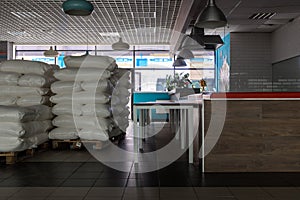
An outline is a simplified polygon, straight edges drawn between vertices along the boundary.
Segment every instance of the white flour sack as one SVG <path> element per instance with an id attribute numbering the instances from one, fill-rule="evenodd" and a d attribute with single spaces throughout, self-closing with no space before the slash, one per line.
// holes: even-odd
<path id="1" fill-rule="evenodd" d="M 106 80 L 101 80 L 97 83 L 95 82 L 91 82 L 85 81 L 81 82 L 81 86 L 83 90 L 88 91 L 92 91 L 96 89 L 96 92 L 101 92 L 108 91 L 109 89 L 109 82 Z"/>
<path id="2" fill-rule="evenodd" d="M 74 81 L 76 80 L 77 82 L 81 81 L 85 81 L 87 80 L 92 81 L 96 81 L 102 79 L 107 79 L 111 77 L 111 72 L 107 70 L 95 68 L 79 68 L 81 69 L 75 68 L 66 68 L 68 69 L 63 69 L 58 71 L 54 73 L 54 77 L 59 80 L 64 81 Z"/>
<path id="3" fill-rule="evenodd" d="M 8 106 L 0 106 L 0 121 L 3 122 L 26 122 L 35 120 L 36 116 L 36 113 L 34 109 L 31 109 L 26 107 Z"/>
<path id="4" fill-rule="evenodd" d="M 111 116 L 111 114 L 110 107 L 108 105 L 104 104 L 89 104 L 82 106 L 81 111 L 82 109 L 82 115 L 85 116 L 92 116 L 96 115 L 97 117 L 101 117 L 105 118 Z"/>
<path id="5" fill-rule="evenodd" d="M 29 87 L 11 86 L 0 86 L 1 96 L 6 96 L 4 95 L 11 96 L 19 96 L 17 97 L 28 95 L 46 95 L 49 91 L 49 89 L 47 88 Z"/>
<path id="6" fill-rule="evenodd" d="M 123 79 L 130 79 L 130 71 L 127 69 L 121 69 L 119 68 L 114 71 L 114 76 L 118 77 L 119 78 L 123 77 Z"/>
<path id="7" fill-rule="evenodd" d="M 58 82 L 54 82 L 51 86 L 51 90 L 52 92 L 57 94 L 66 93 L 79 92 L 84 90 L 81 88 L 81 84 L 79 82 L 69 81 L 56 81 Z"/>
<path id="8" fill-rule="evenodd" d="M 48 135 L 48 133 L 41 133 L 33 136 L 27 137 L 29 138 L 24 138 L 24 141 L 29 144 L 29 148 L 35 148 L 39 145 L 49 140 Z"/>
<path id="9" fill-rule="evenodd" d="M 5 137 L 28 137 L 45 132 L 51 129 L 52 127 L 52 125 L 51 120 L 48 120 L 44 121 L 32 121 L 24 123 L 14 122 L 0 122 L 0 128 L 1 126 L 0 132 L 0 136 Z"/>
<path id="10" fill-rule="evenodd" d="M 79 93 L 67 94 L 60 94 L 52 96 L 49 100 L 53 103 L 59 104 L 57 103 L 78 104 L 91 104 L 95 103 L 100 104 L 107 103 L 110 101 L 110 97 L 107 95 L 102 93 L 101 95 L 100 93 L 94 94 L 90 92 L 77 92 Z"/>
<path id="11" fill-rule="evenodd" d="M 4 96 L 0 96 L 0 105 L 5 106 L 12 106 L 16 104 L 18 98 L 16 97 Z"/>
<path id="12" fill-rule="evenodd" d="M 114 95 L 113 95 L 111 99 L 111 103 L 112 107 L 117 106 L 122 106 L 126 107 L 129 102 L 129 97 L 121 97 Z"/>
<path id="13" fill-rule="evenodd" d="M 1 137 L 0 135 L 0 152 L 7 152 L 22 151 L 29 148 L 30 145 L 25 142 L 24 139 L 16 137 Z"/>
<path id="14" fill-rule="evenodd" d="M 76 129 L 74 128 L 62 128 L 58 127 L 60 128 L 56 128 L 51 131 L 50 130 L 49 137 L 51 139 L 68 140 L 72 139 L 76 139 L 78 138 L 78 134 Z"/>
<path id="15" fill-rule="evenodd" d="M 90 140 L 107 141 L 109 139 L 108 132 L 104 130 L 100 130 L 94 129 L 96 130 L 85 129 L 81 129 L 83 130 L 80 130 L 78 134 L 82 141 L 83 140 Z"/>
<path id="16" fill-rule="evenodd" d="M 28 75 L 24 75 L 19 78 L 18 83 L 19 86 L 30 87 L 49 87 L 51 83 L 51 79 L 48 79 L 47 77 L 40 75 L 30 74 L 26 74 Z M 52 80 L 53 82 L 53 79 Z"/>
<path id="17" fill-rule="evenodd" d="M 64 59 L 64 61 L 67 67 L 68 68 L 72 67 L 73 68 L 92 68 L 105 69 L 109 71 L 113 71 L 117 67 L 115 59 L 112 58 L 107 56 L 98 56 L 84 55 L 82 56 L 66 56 Z"/>
<path id="18" fill-rule="evenodd" d="M 21 106 L 25 106 L 42 105 L 49 104 L 50 100 L 49 102 L 49 96 L 32 95 L 28 96 L 23 96 L 19 98 L 18 97 L 17 104 L 17 105 Z"/>
<path id="19" fill-rule="evenodd" d="M 52 113 L 54 113 L 56 115 L 74 115 L 78 116 L 82 115 L 82 111 L 81 110 L 82 106 L 77 104 L 73 104 L 69 103 L 71 104 L 63 103 L 59 103 L 55 105 L 52 109 Z"/>
<path id="20" fill-rule="evenodd" d="M 74 120 L 73 116 L 67 115 L 61 115 L 54 118 L 52 122 L 54 126 L 68 128 L 73 128 L 75 127 L 79 129 L 84 129 L 82 128 L 89 129 L 93 129 L 110 130 L 112 127 L 112 120 L 110 119 L 102 118 L 98 118 L 86 116 L 77 116 Z M 78 126 L 75 126 L 75 122 L 76 124 Z"/>
<path id="21" fill-rule="evenodd" d="M 18 80 L 21 74 L 16 73 L 12 72 L 0 72 L 0 85 L 7 85 L 14 86 L 12 85 L 16 86 L 18 84 Z"/>
<path id="22" fill-rule="evenodd" d="M 5 72 L 13 72 L 23 74 L 30 74 L 45 75 L 49 75 L 53 74 L 53 70 L 51 66 L 45 63 L 41 62 L 34 61 L 16 60 L 9 60 L 7 61 L 3 61 L 0 65 L 0 71 Z"/>
<path id="23" fill-rule="evenodd" d="M 34 110 L 35 114 L 35 116 L 34 120 L 36 121 L 40 121 L 49 120 L 53 118 L 52 109 L 51 107 L 44 105 L 34 105 L 36 106 L 25 107 L 33 110 Z"/>
<path id="24" fill-rule="evenodd" d="M 130 96 L 130 92 L 129 92 L 128 88 L 120 87 L 116 87 L 113 91 L 113 95 L 116 95 L 122 97 L 122 96 L 126 97 Z"/>

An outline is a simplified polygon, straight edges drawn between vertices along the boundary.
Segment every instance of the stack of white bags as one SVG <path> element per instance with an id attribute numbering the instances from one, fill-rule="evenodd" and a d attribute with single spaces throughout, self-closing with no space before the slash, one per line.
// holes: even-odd
<path id="1" fill-rule="evenodd" d="M 5 61 L 0 64 L 0 128 L 0 152 L 19 151 L 35 147 L 40 144 L 48 140 L 48 132 L 52 127 L 51 122 L 52 116 L 51 109 L 49 106 L 49 88 L 51 84 L 55 80 L 53 76 L 53 67 L 45 63 L 29 61 L 11 60 L 13 61 Z"/>
<path id="2" fill-rule="evenodd" d="M 113 58 L 105 56 L 91 56 L 87 56 L 73 57 L 74 56 L 65 57 L 65 63 L 67 68 L 56 72 L 54 75 L 59 81 L 51 85 L 51 91 L 57 95 L 50 98 L 50 101 L 56 104 L 53 108 L 52 112 L 57 116 L 52 123 L 56 128 L 50 132 L 49 137 L 51 139 L 58 139 L 62 140 L 79 138 L 83 140 L 106 141 L 111 137 L 111 133 L 115 132 L 116 124 L 112 118 L 111 99 L 114 89 L 112 86 L 110 79 L 112 75 L 117 68 L 117 64 Z M 125 105 L 122 109 L 128 109 Z"/>
<path id="3" fill-rule="evenodd" d="M 110 81 L 112 84 L 114 89 L 111 98 L 111 109 L 114 121 L 116 125 L 114 129 L 111 133 L 111 137 L 115 137 L 121 135 L 125 132 L 129 125 L 129 118 L 128 120 L 129 114 L 130 114 L 128 105 L 129 101 L 130 95 L 129 89 L 131 88 L 130 77 L 130 71 L 126 69 L 116 69 L 110 79 Z"/>

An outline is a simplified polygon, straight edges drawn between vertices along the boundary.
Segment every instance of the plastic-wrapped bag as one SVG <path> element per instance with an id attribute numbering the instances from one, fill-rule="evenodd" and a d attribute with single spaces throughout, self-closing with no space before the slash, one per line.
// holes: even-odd
<path id="1" fill-rule="evenodd" d="M 17 104 L 17 105 L 22 106 L 26 106 L 41 105 L 45 105 L 50 103 L 49 98 L 49 96 L 32 95 L 28 96 L 23 96 L 19 98 L 18 97 Z"/>
<path id="2" fill-rule="evenodd" d="M 0 72 L 0 85 L 13 86 L 19 85 L 18 84 L 18 80 L 21 74 L 16 73 L 12 72 Z"/>
<path id="3" fill-rule="evenodd" d="M 82 140 L 90 140 L 95 141 L 93 140 L 100 141 L 107 141 L 109 139 L 108 132 L 103 130 L 99 130 L 95 129 L 96 130 L 88 129 L 83 129 L 78 132 L 79 136 L 81 139 Z"/>
<path id="4" fill-rule="evenodd" d="M 81 81 L 85 81 L 87 80 L 92 81 L 96 80 L 95 81 L 103 79 L 107 79 L 111 77 L 111 72 L 106 70 L 94 68 L 86 68 L 82 69 L 72 68 L 66 68 L 68 69 L 63 69 L 58 71 L 54 73 L 54 77 L 59 80 L 64 81 L 77 81 L 77 82 Z"/>
<path id="5" fill-rule="evenodd" d="M 44 143 L 49 140 L 48 133 L 42 133 L 26 138 L 25 140 L 27 144 L 28 142 L 29 146 L 29 150 L 31 148 L 35 148 L 39 145 L 43 143 Z"/>
<path id="6" fill-rule="evenodd" d="M 99 103 L 105 104 L 109 102 L 110 101 L 110 97 L 106 94 L 101 93 L 94 94 L 91 92 L 77 92 L 79 93 L 67 94 L 58 94 L 51 97 L 50 96 L 50 101 L 53 103 L 64 103 L 73 104 L 71 103 L 78 104 L 95 104 L 93 103 L 101 104 Z"/>
<path id="7" fill-rule="evenodd" d="M 58 94 L 62 93 L 66 93 L 79 92 L 84 90 L 81 88 L 81 84 L 79 82 L 69 81 L 56 81 L 58 82 L 54 82 L 51 86 L 51 91 L 54 93 Z"/>
<path id="8" fill-rule="evenodd" d="M 52 108 L 52 112 L 56 115 L 74 115 L 78 116 L 82 115 L 82 109 L 81 111 L 82 106 L 78 104 L 73 104 L 69 103 L 71 104 L 63 103 L 59 103 L 57 104 Z"/>
<path id="9" fill-rule="evenodd" d="M 121 106 L 125 107 L 129 102 L 129 97 L 122 97 L 124 98 L 114 95 L 113 95 L 111 99 L 111 105 L 112 107 L 117 106 Z"/>
<path id="10" fill-rule="evenodd" d="M 83 90 L 88 91 L 92 91 L 96 89 L 96 92 L 110 92 L 108 91 L 109 89 L 109 82 L 107 80 L 104 80 L 100 81 L 98 83 L 94 82 L 90 82 L 86 81 L 81 82 L 81 86 Z"/>
<path id="11" fill-rule="evenodd" d="M 16 137 L 1 137 L 0 135 L 0 152 L 10 152 L 21 151 L 25 150 L 29 148 L 30 144 L 26 143 L 24 140 L 24 139 Z"/>
<path id="12" fill-rule="evenodd" d="M 78 137 L 78 133 L 76 129 L 74 128 L 62 128 L 58 127 L 60 128 L 56 128 L 51 131 L 50 131 L 49 135 L 49 139 L 68 140 L 75 139 L 79 138 Z"/>
<path id="13" fill-rule="evenodd" d="M 0 121 L 3 122 L 23 122 L 34 121 L 36 117 L 36 113 L 35 110 L 28 108 L 24 107 L 10 106 L 0 106 Z"/>
<path id="14" fill-rule="evenodd" d="M 35 112 L 35 116 L 34 121 L 40 121 L 49 120 L 53 118 L 52 109 L 51 107 L 44 105 L 34 105 L 36 106 L 25 107 L 31 109 Z"/>
<path id="15" fill-rule="evenodd" d="M 11 96 L 16 96 L 18 97 L 28 95 L 45 95 L 49 92 L 49 88 L 43 88 L 33 87 L 29 87 L 11 86 L 0 86 L 1 96 L 6 96 L 4 95 Z"/>
<path id="16" fill-rule="evenodd" d="M 75 117 L 68 115 L 61 115 L 54 118 L 52 122 L 54 126 L 68 128 L 73 128 L 75 127 L 79 129 L 85 128 L 88 129 L 94 129 L 109 130 L 112 128 L 113 124 L 112 125 L 113 121 L 110 119 L 102 118 L 98 118 L 87 116 L 73 116 Z M 75 124 L 76 122 L 76 126 Z"/>
<path id="17" fill-rule="evenodd" d="M 83 106 L 82 105 L 81 111 L 82 109 L 82 115 L 85 116 L 92 116 L 96 115 L 97 117 L 101 117 L 105 118 L 111 116 L 111 112 L 109 106 L 104 104 L 88 104 Z"/>
<path id="18" fill-rule="evenodd" d="M 29 74 L 48 75 L 46 76 L 53 74 L 53 68 L 49 65 L 45 63 L 36 61 L 16 60 L 10 60 L 6 61 L 3 61 L 0 65 L 0 71 L 5 72 L 13 72 L 23 74 Z"/>
<path id="19" fill-rule="evenodd" d="M 18 81 L 18 85 L 24 87 L 41 87 L 39 88 L 46 87 L 50 87 L 51 82 L 55 81 L 54 80 L 53 78 L 51 79 L 48 78 L 44 76 L 40 75 L 31 74 L 27 74 L 20 77 Z"/>
<path id="20" fill-rule="evenodd" d="M 115 70 L 117 66 L 116 63 L 115 59 L 112 58 L 107 56 L 98 56 L 85 55 L 81 56 L 66 56 L 64 59 L 65 65 L 66 63 L 67 68 L 94 68 L 105 69 L 111 71 Z"/>
<path id="21" fill-rule="evenodd" d="M 16 105 L 17 99 L 18 99 L 17 97 L 5 96 L 0 96 L 0 105 L 5 106 L 11 106 Z"/>
<path id="22" fill-rule="evenodd" d="M 43 121 L 32 121 L 24 123 L 14 122 L 0 122 L 0 127 L 1 127 L 0 131 L 0 135 L 3 137 L 28 137 L 45 132 L 46 132 L 52 128 L 52 124 L 51 120 L 47 120 Z"/>

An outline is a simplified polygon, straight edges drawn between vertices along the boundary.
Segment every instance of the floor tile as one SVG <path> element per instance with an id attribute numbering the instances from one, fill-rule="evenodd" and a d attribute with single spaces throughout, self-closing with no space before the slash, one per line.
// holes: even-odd
<path id="1" fill-rule="evenodd" d="M 87 197 L 122 197 L 124 190 L 124 188 L 122 187 L 92 187 L 89 191 L 87 195 Z"/>
<path id="2" fill-rule="evenodd" d="M 85 198 L 86 197 L 78 196 L 51 196 L 49 197 L 48 197 L 44 200 L 84 200 Z"/>
<path id="3" fill-rule="evenodd" d="M 72 178 L 68 179 L 63 183 L 62 182 L 61 187 L 91 187 L 95 184 L 96 180 L 97 179 L 70 179 Z"/>
<path id="4" fill-rule="evenodd" d="M 47 198 L 45 197 L 33 197 L 27 196 L 29 197 L 23 197 L 19 196 L 17 197 L 11 197 L 7 199 L 10 200 L 43 200 Z"/>
<path id="5" fill-rule="evenodd" d="M 100 179 L 95 182 L 94 187 L 125 187 L 127 182 L 127 179 L 114 179 L 111 178 L 107 179 Z"/>
<path id="6" fill-rule="evenodd" d="M 159 187 L 144 187 L 142 188 L 126 188 L 124 194 L 125 198 L 127 196 L 133 196 L 142 198 L 145 197 L 156 197 L 156 198 L 160 196 L 160 191 Z"/>
<path id="7" fill-rule="evenodd" d="M 60 187 L 51 193 L 49 197 L 82 197 L 86 196 L 88 192 L 90 189 L 90 187 Z"/>
<path id="8" fill-rule="evenodd" d="M 173 199 L 183 199 L 196 200 L 197 198 L 197 196 L 193 188 L 194 187 L 161 187 L 160 190 L 160 199 L 164 200 Z"/>
<path id="9" fill-rule="evenodd" d="M 136 179 L 128 179 L 127 187 L 159 187 L 160 185 L 160 183 L 158 179 L 156 180 L 152 180 Z"/>
<path id="10" fill-rule="evenodd" d="M 246 200 L 255 199 L 255 200 L 258 199 L 272 200 L 272 196 L 266 192 L 260 187 L 229 187 L 230 192 L 238 199 Z"/>
<path id="11" fill-rule="evenodd" d="M 68 178 L 75 179 L 96 179 L 100 177 L 101 173 L 102 172 L 81 172 L 75 171 L 77 172 L 73 174 Z"/>
<path id="12" fill-rule="evenodd" d="M 11 196 L 14 197 L 46 197 L 53 193 L 54 192 L 56 188 L 52 187 L 25 187 L 20 190 L 13 195 Z"/>
<path id="13" fill-rule="evenodd" d="M 226 199 L 226 198 L 230 199 L 234 198 L 234 196 L 231 192 L 227 187 L 194 187 L 194 189 L 196 193 L 198 198 L 201 199 L 221 199 Z"/>
<path id="14" fill-rule="evenodd" d="M 281 200 L 285 199 L 288 200 L 299 200 L 300 198 L 300 190 L 296 189 L 298 188 L 290 187 L 263 187 L 263 190 L 269 194 L 275 199 L 277 200 Z"/>
<path id="15" fill-rule="evenodd" d="M 11 196 L 22 189 L 23 188 L 13 187 L 0 187 L 0 197 L 7 197 Z"/>

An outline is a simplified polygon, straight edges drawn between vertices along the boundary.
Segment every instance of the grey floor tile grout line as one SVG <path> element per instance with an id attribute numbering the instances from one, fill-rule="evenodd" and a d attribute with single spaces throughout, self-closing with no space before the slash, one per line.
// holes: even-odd
<path id="1" fill-rule="evenodd" d="M 89 193 L 93 187 L 90 187 L 86 194 L 82 199 L 82 200 L 86 199 Z M 94 182 L 94 184 L 95 184 L 95 183 Z"/>
<path id="2" fill-rule="evenodd" d="M 199 196 L 198 195 L 194 186 L 192 186 L 193 188 L 193 190 L 197 199 L 200 200 Z"/>
<path id="3" fill-rule="evenodd" d="M 69 176 L 65 178 L 63 182 L 59 185 L 61 187 L 66 181 L 70 179 L 71 176 L 75 174 L 76 170 L 77 172 L 79 168 L 85 164 L 83 161 L 77 168 L 77 169 L 72 172 Z"/>
<path id="4" fill-rule="evenodd" d="M 239 200 L 234 194 L 232 190 L 231 190 L 229 186 L 224 187 L 229 191 L 232 196 L 232 198 L 233 196 L 235 200 Z"/>

